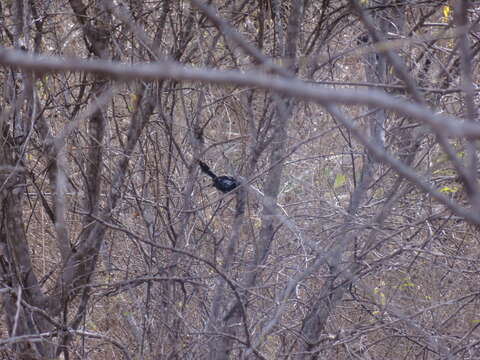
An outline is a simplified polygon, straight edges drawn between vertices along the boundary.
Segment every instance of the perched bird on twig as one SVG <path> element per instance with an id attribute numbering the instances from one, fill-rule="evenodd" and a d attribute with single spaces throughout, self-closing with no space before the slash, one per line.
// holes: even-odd
<path id="1" fill-rule="evenodd" d="M 239 186 L 239 182 L 233 177 L 224 175 L 220 176 L 215 175 L 210 169 L 208 165 L 203 162 L 199 160 L 198 162 L 202 171 L 204 173 L 212 178 L 213 182 L 212 186 L 213 186 L 220 191 L 224 193 L 229 192 L 233 190 L 238 186 Z"/>

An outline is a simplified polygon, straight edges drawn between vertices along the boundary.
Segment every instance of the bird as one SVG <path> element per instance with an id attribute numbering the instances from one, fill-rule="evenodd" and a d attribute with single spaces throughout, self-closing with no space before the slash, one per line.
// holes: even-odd
<path id="1" fill-rule="evenodd" d="M 223 176 L 217 176 L 211 171 L 209 166 L 202 161 L 198 160 L 199 165 L 203 173 L 207 175 L 212 178 L 213 182 L 212 186 L 213 186 L 220 191 L 224 193 L 227 193 L 235 189 L 240 184 L 238 180 L 231 176 L 221 175 Z"/>

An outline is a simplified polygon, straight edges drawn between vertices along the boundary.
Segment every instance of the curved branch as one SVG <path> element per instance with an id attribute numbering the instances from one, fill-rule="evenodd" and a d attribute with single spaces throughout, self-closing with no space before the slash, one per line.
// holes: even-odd
<path id="1" fill-rule="evenodd" d="M 201 68 L 195 68 L 171 61 L 164 61 L 153 63 L 145 63 L 129 65 L 122 63 L 97 59 L 93 60 L 29 54 L 15 50 L 0 48 L 0 64 L 7 66 L 18 67 L 36 72 L 62 73 L 67 72 L 88 72 L 105 76 L 119 80 L 153 80 L 172 79 L 229 85 L 234 84 L 246 87 L 255 87 L 278 92 L 285 95 L 326 105 L 333 103 L 352 105 L 367 105 L 389 109 L 405 116 L 412 117 L 430 126 L 435 133 L 447 136 L 464 136 L 472 138 L 480 138 L 480 125 L 458 121 L 458 119 L 436 113 L 424 106 L 404 101 L 396 97 L 377 91 L 362 92 L 348 89 L 335 89 L 327 87 L 313 86 L 303 81 L 294 79 L 284 79 L 255 71 L 225 71 Z"/>

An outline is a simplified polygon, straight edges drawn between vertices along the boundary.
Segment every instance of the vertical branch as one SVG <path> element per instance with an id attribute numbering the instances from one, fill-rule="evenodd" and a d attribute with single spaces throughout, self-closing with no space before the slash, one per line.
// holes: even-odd
<path id="1" fill-rule="evenodd" d="M 43 307 L 45 298 L 33 270 L 33 266 L 27 241 L 21 205 L 25 188 L 24 177 L 13 157 L 14 151 L 12 146 L 13 142 L 6 133 L 4 127 L 0 150 L 0 167 L 5 168 L 10 168 L 14 171 L 0 172 L 0 240 L 2 263 L 0 270 L 0 276 L 7 286 L 14 289 L 21 287 L 24 301 L 34 306 Z M 5 307 L 7 324 L 11 334 L 15 325 L 17 335 L 33 334 L 51 330 L 51 326 L 46 320 L 22 305 L 18 308 L 17 299 L 11 294 L 4 294 L 2 300 Z M 17 350 L 44 356 L 51 355 L 52 348 L 47 344 L 38 344 L 26 342 L 15 346 Z"/>
<path id="2" fill-rule="evenodd" d="M 67 166 L 65 150 L 63 146 L 57 146 L 56 155 L 56 162 L 55 166 L 56 170 L 55 193 L 55 204 L 54 208 L 55 214 L 55 227 L 57 243 L 62 257 L 62 263 L 65 263 L 67 257 L 70 253 L 70 248 L 68 245 L 68 232 L 66 223 L 67 203 L 66 197 L 67 183 L 67 178 L 65 173 Z"/>
<path id="3" fill-rule="evenodd" d="M 43 307 L 46 299 L 36 276 L 27 239 L 26 228 L 23 219 L 23 212 L 24 196 L 27 182 L 25 170 L 19 165 L 23 163 L 33 130 L 33 123 L 36 116 L 37 104 L 33 87 L 33 72 L 22 70 L 18 72 L 11 70 L 12 80 L 10 93 L 11 97 L 1 104 L 3 110 L 3 106 L 8 104 L 12 110 L 10 114 L 3 112 L 0 127 L 0 167 L 5 170 L 0 170 L 0 256 L 3 266 L 0 267 L 0 277 L 4 282 L 4 286 L 19 290 L 5 293 L 2 297 L 7 325 L 10 334 L 20 336 L 39 333 L 52 330 L 52 325 L 44 318 L 27 306 Z M 29 41 L 30 8 L 25 0 L 13 1 L 14 45 L 24 51 L 28 51 Z M 39 343 L 31 342 L 27 340 L 13 346 L 14 350 L 24 354 L 25 358 L 53 357 L 53 347 L 51 343 L 43 342 Z M 6 123 L 9 116 L 10 122 Z"/>
<path id="4" fill-rule="evenodd" d="M 475 89 L 473 85 L 472 70 L 472 52 L 468 37 L 469 29 L 468 13 L 470 6 L 469 1 L 457 1 L 454 13 L 454 20 L 459 31 L 458 40 L 458 47 L 460 51 L 461 87 L 464 94 L 464 99 L 466 111 L 466 119 L 471 122 L 477 121 L 477 110 L 474 99 L 475 97 Z M 478 159 L 477 152 L 477 148 L 475 144 L 475 140 L 467 139 L 466 149 L 467 175 L 470 183 L 477 184 Z M 475 208 L 480 209 L 480 193 L 477 186 L 468 189 L 470 193 L 473 204 Z"/>
<path id="5" fill-rule="evenodd" d="M 264 185 L 264 196 L 263 200 L 266 204 L 263 208 L 261 229 L 259 239 L 256 245 L 254 266 L 256 269 L 251 271 L 245 286 L 252 286 L 255 282 L 257 276 L 261 265 L 268 254 L 274 233 L 275 209 L 280 188 L 280 184 L 284 161 L 287 142 L 287 132 L 289 119 L 292 116 L 294 104 L 292 100 L 289 101 L 277 95 L 273 95 L 276 108 L 275 119 L 271 143 L 270 162 L 270 169 L 267 175 Z M 297 41 L 303 10 L 302 1 L 295 0 L 292 4 L 285 47 L 289 62 L 290 77 L 294 72 L 296 57 Z M 278 2 L 273 2 L 273 7 L 278 6 Z"/>

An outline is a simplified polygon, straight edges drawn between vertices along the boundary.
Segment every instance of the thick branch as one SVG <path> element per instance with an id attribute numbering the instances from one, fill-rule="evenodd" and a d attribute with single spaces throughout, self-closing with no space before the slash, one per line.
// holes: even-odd
<path id="1" fill-rule="evenodd" d="M 14 50 L 0 49 L 0 64 L 7 66 L 19 67 L 37 72 L 58 73 L 76 71 L 85 71 L 106 76 L 119 80 L 153 80 L 172 79 L 229 85 L 234 84 L 247 87 L 256 87 L 268 90 L 273 90 L 286 95 L 323 104 L 338 103 L 350 105 L 368 105 L 388 109 L 423 122 L 429 125 L 435 133 L 451 136 L 466 136 L 470 138 L 480 138 L 480 125 L 469 123 L 463 123 L 454 118 L 435 113 L 426 107 L 416 104 L 403 101 L 397 97 L 373 90 L 367 92 L 345 89 L 334 89 L 326 87 L 312 86 L 300 80 L 279 78 L 259 72 L 224 71 L 189 67 L 176 62 L 166 61 L 147 64 L 140 64 L 128 65 L 121 63 L 103 60 L 83 60 L 75 58 L 66 58 L 51 56 L 39 56 Z"/>

